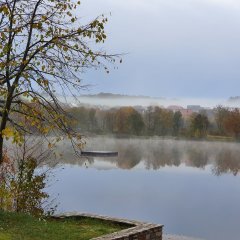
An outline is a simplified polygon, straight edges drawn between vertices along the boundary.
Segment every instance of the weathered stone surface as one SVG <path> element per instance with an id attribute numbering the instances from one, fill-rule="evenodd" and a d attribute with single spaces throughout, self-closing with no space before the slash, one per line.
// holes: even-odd
<path id="1" fill-rule="evenodd" d="M 117 223 L 129 225 L 129 228 L 125 229 L 121 231 L 106 235 L 96 238 L 91 239 L 94 240 L 162 240 L 162 231 L 163 225 L 142 222 L 123 219 L 114 218 L 105 216 L 89 214 L 76 212 L 71 212 L 69 213 L 60 214 L 53 216 L 56 218 L 64 218 L 76 216 L 83 217 L 87 217 L 99 219 L 107 221 L 115 222 Z"/>

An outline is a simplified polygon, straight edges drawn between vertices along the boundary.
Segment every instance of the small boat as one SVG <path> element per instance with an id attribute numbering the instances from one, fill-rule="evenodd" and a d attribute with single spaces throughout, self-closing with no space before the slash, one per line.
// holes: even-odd
<path id="1" fill-rule="evenodd" d="M 101 157 L 114 157 L 118 156 L 118 152 L 110 151 L 82 151 L 81 154 L 81 156 Z"/>

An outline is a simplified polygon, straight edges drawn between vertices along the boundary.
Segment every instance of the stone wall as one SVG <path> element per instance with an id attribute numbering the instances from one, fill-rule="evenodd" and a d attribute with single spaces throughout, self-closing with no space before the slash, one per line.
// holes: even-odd
<path id="1" fill-rule="evenodd" d="M 74 212 L 70 212 L 72 213 L 67 213 L 56 215 L 55 214 L 55 218 L 59 218 L 76 217 L 76 216 L 83 217 L 87 217 L 99 219 L 106 221 L 109 221 L 114 222 L 128 226 L 129 227 L 121 231 L 95 238 L 91 240 L 162 240 L 162 233 L 163 225 L 154 224 L 135 221 L 123 219 L 113 218 L 105 216 L 89 214 Z"/>

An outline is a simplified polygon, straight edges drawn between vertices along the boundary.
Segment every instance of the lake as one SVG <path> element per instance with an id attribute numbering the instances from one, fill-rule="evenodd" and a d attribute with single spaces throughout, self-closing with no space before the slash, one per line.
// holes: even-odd
<path id="1" fill-rule="evenodd" d="M 60 148 L 63 156 L 60 160 L 60 164 L 53 170 L 54 178 L 48 190 L 51 196 L 57 198 L 59 212 L 74 211 L 86 212 L 164 224 L 164 233 L 180 234 L 210 240 L 235 240 L 240 238 L 240 145 L 236 143 L 204 142 L 161 139 L 157 138 L 141 139 L 117 139 L 104 137 L 87 138 L 86 150 L 99 150 L 118 151 L 120 156 L 111 158 L 90 158 L 78 159 L 72 154 L 70 144 L 66 143 Z"/>

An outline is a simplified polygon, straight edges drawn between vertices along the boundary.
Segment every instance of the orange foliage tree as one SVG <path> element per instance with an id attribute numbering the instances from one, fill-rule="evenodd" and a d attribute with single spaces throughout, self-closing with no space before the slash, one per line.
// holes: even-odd
<path id="1" fill-rule="evenodd" d="M 139 135 L 143 130 L 144 126 L 144 122 L 143 122 L 141 114 L 136 111 L 133 107 L 123 107 L 118 110 L 117 111 L 115 115 L 115 132 L 121 134 L 126 134 L 130 133 Z"/>
<path id="2" fill-rule="evenodd" d="M 240 137 L 240 113 L 239 109 L 234 109 L 233 111 L 229 111 L 228 115 L 225 118 L 224 125 L 224 129 L 225 127 L 226 131 L 233 135 L 236 139 L 239 139 Z"/>

